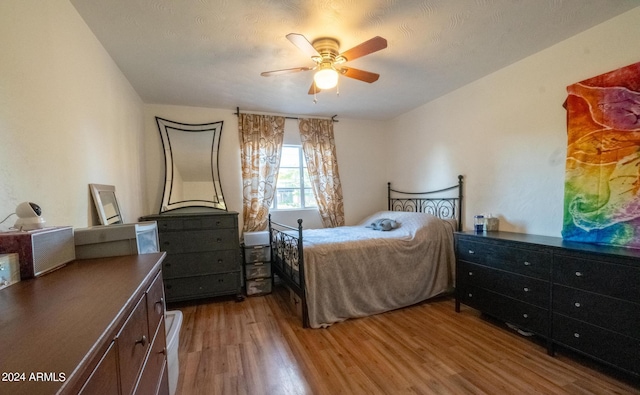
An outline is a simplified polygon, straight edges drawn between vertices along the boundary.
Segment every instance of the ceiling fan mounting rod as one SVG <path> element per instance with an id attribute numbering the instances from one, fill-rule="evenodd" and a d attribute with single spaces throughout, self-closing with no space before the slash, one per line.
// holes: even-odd
<path id="1" fill-rule="evenodd" d="M 319 63 L 329 62 L 334 63 L 341 63 L 345 61 L 339 54 L 339 42 L 335 39 L 327 37 L 324 37 L 314 40 L 312 44 L 313 46 L 321 56 L 322 58 L 316 61 Z"/>

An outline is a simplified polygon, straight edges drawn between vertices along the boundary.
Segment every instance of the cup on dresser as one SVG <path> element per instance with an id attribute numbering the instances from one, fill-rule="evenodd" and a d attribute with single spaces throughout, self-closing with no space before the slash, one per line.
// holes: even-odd
<path id="1" fill-rule="evenodd" d="M 475 215 L 474 218 L 474 229 L 475 233 L 483 233 L 485 224 L 485 219 L 483 215 Z"/>

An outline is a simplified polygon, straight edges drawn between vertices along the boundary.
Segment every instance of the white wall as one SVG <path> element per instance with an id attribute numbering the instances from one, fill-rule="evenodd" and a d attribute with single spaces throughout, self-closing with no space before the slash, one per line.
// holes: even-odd
<path id="1" fill-rule="evenodd" d="M 82 227 L 93 224 L 93 209 L 88 183 L 114 184 L 126 221 L 132 221 L 145 211 L 144 165 L 142 101 L 68 0 L 2 0 L 0 4 L 0 135 L 0 220 L 14 211 L 19 202 L 31 201 L 40 205 L 48 226 L 67 225 Z M 15 215 L 0 226 L 0 230 L 7 230 L 16 221 Z"/>
<path id="2" fill-rule="evenodd" d="M 343 189 L 346 221 L 348 225 L 356 224 L 373 212 L 386 208 L 386 183 L 385 128 L 381 123 L 355 120 L 340 120 L 334 127 L 339 168 Z M 232 109 L 217 109 L 148 104 L 145 107 L 145 134 L 148 200 L 149 214 L 159 212 L 164 180 L 164 159 L 159 132 L 155 120 L 156 116 L 178 122 L 189 123 L 203 123 L 223 121 L 223 125 L 219 153 L 219 164 L 221 183 L 228 210 L 239 212 L 240 229 L 242 225 L 242 200 L 240 152 L 237 117 Z M 298 218 L 302 218 L 305 228 L 323 227 L 316 210 L 305 210 L 303 211 L 280 211 L 272 213 L 274 221 L 295 225 Z M 300 144 L 297 121 L 287 119 L 285 125 L 285 144 Z"/>
<path id="3" fill-rule="evenodd" d="M 500 229 L 516 232 L 560 236 L 563 214 L 565 156 L 566 152 L 566 114 L 562 105 L 566 97 L 567 85 L 640 61 L 640 46 L 633 44 L 640 41 L 640 11 L 639 7 L 466 86 L 454 92 L 424 105 L 389 122 L 388 145 L 395 160 L 390 162 L 389 177 L 400 187 L 433 188 L 454 183 L 457 173 L 466 176 L 464 222 L 468 230 L 472 226 L 473 214 L 490 212 L 500 217 Z"/>
<path id="4" fill-rule="evenodd" d="M 388 180 L 386 176 L 388 164 L 396 159 L 388 150 L 386 145 L 387 125 L 383 123 L 372 121 L 341 119 L 339 123 L 334 124 L 334 129 L 340 176 L 343 189 L 346 225 L 356 225 L 370 215 L 378 211 L 387 209 L 387 184 Z"/>

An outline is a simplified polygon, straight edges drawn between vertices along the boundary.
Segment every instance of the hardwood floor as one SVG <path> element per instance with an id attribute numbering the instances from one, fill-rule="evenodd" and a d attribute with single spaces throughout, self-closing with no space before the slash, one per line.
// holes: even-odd
<path id="1" fill-rule="evenodd" d="M 452 298 L 441 299 L 370 317 L 350 320 L 336 324 L 327 329 L 302 329 L 300 321 L 288 304 L 288 294 L 281 289 L 267 296 L 247 298 L 244 302 L 217 300 L 198 305 L 169 306 L 184 312 L 179 351 L 180 369 L 177 394 L 502 394 L 640 394 L 639 384 L 586 360 L 579 361 L 563 350 L 554 357 L 548 356 L 544 345 L 529 338 L 525 338 L 483 317 L 475 310 L 464 306 L 461 313 L 455 313 Z"/>

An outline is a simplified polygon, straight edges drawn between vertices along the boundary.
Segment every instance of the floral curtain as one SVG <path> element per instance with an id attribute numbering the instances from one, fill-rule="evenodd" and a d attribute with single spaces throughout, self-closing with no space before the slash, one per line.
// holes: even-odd
<path id="1" fill-rule="evenodd" d="M 299 127 L 303 149 L 312 186 L 324 227 L 335 227 L 344 225 L 344 211 L 342 189 L 339 176 L 332 120 L 322 119 L 299 119 Z"/>
<path id="2" fill-rule="evenodd" d="M 241 155 L 243 190 L 243 232 L 264 230 L 267 226 L 269 208 L 272 203 L 275 191 L 281 155 L 284 132 L 285 117 L 250 114 L 239 114 L 239 133 L 241 148 Z"/>

